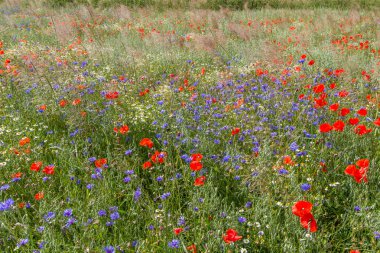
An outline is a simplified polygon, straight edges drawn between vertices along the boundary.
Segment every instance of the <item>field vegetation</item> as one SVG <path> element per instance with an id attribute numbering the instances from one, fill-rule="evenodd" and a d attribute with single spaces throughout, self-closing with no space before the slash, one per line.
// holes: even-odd
<path id="1" fill-rule="evenodd" d="M 377 1 L 265 1 L 182 1 L 178 2 L 120 1 L 39 1 L 5 0 L 0 7 L 0 251 L 5 252 L 330 252 L 380 252 L 380 11 Z"/>

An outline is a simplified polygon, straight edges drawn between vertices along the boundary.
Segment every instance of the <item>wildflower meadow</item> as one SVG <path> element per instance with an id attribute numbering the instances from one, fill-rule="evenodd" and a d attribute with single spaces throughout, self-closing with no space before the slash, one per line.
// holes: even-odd
<path id="1" fill-rule="evenodd" d="M 278 8 L 264 7 L 253 9 L 247 4 L 238 10 L 221 6 L 217 8 L 161 8 L 145 6 L 71 4 L 54 6 L 43 1 L 3 0 L 0 8 L 0 252 L 90 252 L 218 253 L 283 252 L 342 252 L 353 253 L 380 252 L 380 4 L 373 0 L 369 8 L 353 5 L 348 7 Z"/>

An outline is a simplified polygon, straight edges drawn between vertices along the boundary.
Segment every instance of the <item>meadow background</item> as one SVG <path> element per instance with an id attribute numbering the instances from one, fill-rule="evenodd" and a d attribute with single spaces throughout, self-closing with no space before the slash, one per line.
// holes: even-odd
<path id="1" fill-rule="evenodd" d="M 380 246 L 380 83 L 380 4 L 377 0 L 343 1 L 274 0 L 266 1 L 199 1 L 107 0 L 39 1 L 3 0 L 0 5 L 0 252 L 320 252 L 380 252 Z"/>

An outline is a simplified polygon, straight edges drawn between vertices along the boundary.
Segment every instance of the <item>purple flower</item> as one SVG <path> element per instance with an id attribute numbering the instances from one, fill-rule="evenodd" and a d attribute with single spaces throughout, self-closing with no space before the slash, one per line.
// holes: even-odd
<path id="1" fill-rule="evenodd" d="M 17 248 L 21 248 L 19 247 L 26 245 L 28 243 L 28 239 L 22 239 L 18 242 L 20 243 L 17 243 Z"/>
<path id="2" fill-rule="evenodd" d="M 126 150 L 124 154 L 127 155 L 127 156 L 132 154 L 132 150 L 127 150 L 127 152 Z"/>
<path id="3" fill-rule="evenodd" d="M 248 220 L 246 218 L 241 216 L 241 217 L 238 218 L 238 222 L 243 223 L 244 223 Z"/>
<path id="4" fill-rule="evenodd" d="M 100 217 L 106 216 L 106 211 L 104 210 L 100 210 L 99 209 L 98 214 Z"/>
<path id="5" fill-rule="evenodd" d="M 141 193 L 141 189 L 139 186 L 134 193 L 134 200 L 137 202 L 141 196 L 142 192 Z"/>
<path id="6" fill-rule="evenodd" d="M 63 215 L 66 217 L 71 217 L 72 215 L 72 209 L 66 209 L 65 211 L 64 209 Z"/>
<path id="7" fill-rule="evenodd" d="M 311 184 L 305 183 L 300 186 L 301 190 L 306 191 L 310 190 L 311 186 L 309 185 Z"/>
<path id="8" fill-rule="evenodd" d="M 77 221 L 75 218 L 72 217 L 68 219 L 64 227 L 67 228 L 68 228 L 72 225 Z"/>
<path id="9" fill-rule="evenodd" d="M 184 226 L 186 222 L 184 216 L 180 216 L 177 223 L 179 227 L 180 226 Z"/>
<path id="10" fill-rule="evenodd" d="M 176 239 L 173 239 L 172 241 L 168 243 L 168 246 L 171 248 L 179 248 L 180 244 L 180 241 Z"/>
<path id="11" fill-rule="evenodd" d="M 161 200 L 164 200 L 168 198 L 171 194 L 172 193 L 169 192 L 165 193 L 160 196 Z"/>
<path id="12" fill-rule="evenodd" d="M 361 210 L 360 206 L 355 206 L 354 209 L 355 213 L 356 212 L 362 211 Z"/>
<path id="13" fill-rule="evenodd" d="M 106 226 L 108 226 L 109 227 L 114 225 L 114 222 L 112 221 L 108 221 L 107 223 L 106 221 Z"/>
<path id="14" fill-rule="evenodd" d="M 55 213 L 53 212 L 48 212 L 48 213 L 43 216 L 45 217 L 43 217 L 46 222 L 48 222 L 53 219 L 55 218 Z"/>
<path id="15" fill-rule="evenodd" d="M 2 185 L 0 188 L 0 191 L 4 191 L 10 188 L 10 185 L 8 184 L 4 184 L 6 185 Z"/>
<path id="16" fill-rule="evenodd" d="M 378 231 L 374 231 L 374 235 L 376 240 L 380 240 L 380 232 Z"/>
<path id="17" fill-rule="evenodd" d="M 107 253 L 115 253 L 115 250 L 113 246 L 107 246 L 103 248 L 104 252 Z"/>
<path id="18" fill-rule="evenodd" d="M 110 215 L 111 220 L 116 220 L 120 218 L 120 216 L 118 212 L 115 212 Z"/>

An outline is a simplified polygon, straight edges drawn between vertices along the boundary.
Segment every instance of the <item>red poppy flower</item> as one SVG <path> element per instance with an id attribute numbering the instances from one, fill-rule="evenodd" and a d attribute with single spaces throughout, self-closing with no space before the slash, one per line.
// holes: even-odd
<path id="1" fill-rule="evenodd" d="M 145 147 L 152 148 L 154 144 L 153 143 L 151 139 L 148 138 L 144 138 L 140 141 L 139 145 Z"/>
<path id="2" fill-rule="evenodd" d="M 330 89 L 334 89 L 336 87 L 336 83 L 332 83 L 329 85 Z"/>
<path id="3" fill-rule="evenodd" d="M 119 131 L 121 134 L 125 134 L 129 131 L 129 127 L 127 125 L 123 125 L 119 130 Z"/>
<path id="4" fill-rule="evenodd" d="M 189 246 L 188 245 L 187 250 L 188 250 L 192 253 L 196 253 L 197 252 L 196 247 L 196 246 L 197 245 L 193 244 Z"/>
<path id="5" fill-rule="evenodd" d="M 308 64 L 310 66 L 311 66 L 316 62 L 314 60 L 310 60 Z"/>
<path id="6" fill-rule="evenodd" d="M 183 230 L 183 228 L 174 228 L 174 230 L 173 230 L 176 235 L 180 234 Z"/>
<path id="7" fill-rule="evenodd" d="M 68 103 L 67 100 L 63 100 L 65 99 L 59 101 L 59 106 L 61 107 L 65 107 L 67 104 Z"/>
<path id="8" fill-rule="evenodd" d="M 350 250 L 350 252 L 348 253 L 360 253 L 360 251 L 358 250 Z"/>
<path id="9" fill-rule="evenodd" d="M 362 108 L 358 110 L 357 113 L 358 115 L 362 116 L 366 116 L 367 115 L 367 111 L 366 108 Z"/>
<path id="10" fill-rule="evenodd" d="M 40 200 L 44 198 L 44 193 L 42 192 L 38 192 L 40 193 L 36 193 L 34 197 L 36 200 Z"/>
<path id="11" fill-rule="evenodd" d="M 192 161 L 199 161 L 200 162 L 202 160 L 203 156 L 202 154 L 198 153 L 194 154 L 192 154 L 191 157 L 192 157 Z"/>
<path id="12" fill-rule="evenodd" d="M 321 133 L 325 133 L 330 131 L 334 128 L 328 123 L 324 123 L 319 126 L 319 130 Z"/>
<path id="13" fill-rule="evenodd" d="M 32 163 L 32 165 L 30 166 L 30 170 L 38 172 L 41 168 L 43 163 L 40 161 L 39 161 Z"/>
<path id="14" fill-rule="evenodd" d="M 73 100 L 72 105 L 74 105 L 75 106 L 80 104 L 81 103 L 81 99 L 77 98 L 78 99 Z"/>
<path id="15" fill-rule="evenodd" d="M 167 155 L 167 154 L 168 153 L 164 152 L 155 151 L 155 152 L 151 157 L 152 162 L 155 163 L 160 163 L 160 164 L 164 163 L 165 159 Z"/>
<path id="16" fill-rule="evenodd" d="M 194 186 L 203 186 L 206 179 L 206 178 L 205 176 L 201 176 L 197 178 L 196 177 L 194 184 Z"/>
<path id="17" fill-rule="evenodd" d="M 47 107 L 45 104 L 43 106 L 42 104 L 39 108 L 40 111 L 45 111 Z"/>
<path id="18" fill-rule="evenodd" d="M 310 213 L 312 209 L 312 204 L 310 202 L 306 201 L 299 201 L 293 205 L 292 209 L 292 213 L 297 216 L 301 217 L 305 215 L 306 214 Z"/>
<path id="19" fill-rule="evenodd" d="M 340 112 L 340 116 L 344 116 L 343 117 L 350 113 L 350 109 L 348 108 L 342 108 Z"/>
<path id="20" fill-rule="evenodd" d="M 356 164 L 358 167 L 363 168 L 367 168 L 369 165 L 369 160 L 367 159 L 361 159 L 357 161 Z"/>
<path id="21" fill-rule="evenodd" d="M 22 138 L 19 142 L 19 145 L 22 146 L 27 145 L 25 144 L 30 143 L 30 138 L 26 137 Z"/>
<path id="22" fill-rule="evenodd" d="M 294 162 L 293 162 L 291 157 L 289 156 L 284 156 L 283 159 L 283 163 L 287 165 L 294 165 Z"/>
<path id="23" fill-rule="evenodd" d="M 103 158 L 99 159 L 95 160 L 95 161 L 94 163 L 96 168 L 102 168 L 106 163 L 107 165 L 107 160 L 106 158 Z"/>
<path id="24" fill-rule="evenodd" d="M 339 120 L 337 120 L 333 125 L 333 130 L 341 132 L 344 130 L 345 124 L 343 121 Z"/>
<path id="25" fill-rule="evenodd" d="M 359 135 L 363 135 L 371 132 L 373 130 L 371 129 L 367 129 L 365 125 L 357 125 L 355 128 L 355 133 Z"/>
<path id="26" fill-rule="evenodd" d="M 349 120 L 349 124 L 352 125 L 357 125 L 359 123 L 359 119 L 357 118 L 350 118 Z"/>
<path id="27" fill-rule="evenodd" d="M 359 169 L 354 165 L 352 164 L 347 166 L 344 172 L 344 173 L 353 177 L 357 183 L 361 183 L 362 181 L 367 182 L 368 182 L 367 176 L 367 172 L 369 163 L 369 160 L 365 159 L 362 159 L 358 161 L 357 162 L 358 167 L 360 165 L 364 166 L 367 165 L 367 167 L 360 167 L 360 169 Z"/>
<path id="28" fill-rule="evenodd" d="M 231 131 L 231 135 L 233 136 L 239 133 L 240 132 L 240 128 L 235 128 Z"/>
<path id="29" fill-rule="evenodd" d="M 149 161 L 145 162 L 143 165 L 143 169 L 147 169 L 152 167 L 152 163 Z"/>
<path id="30" fill-rule="evenodd" d="M 325 88 L 324 84 L 320 84 L 316 86 L 313 88 L 314 93 L 322 93 L 323 92 Z"/>
<path id="31" fill-rule="evenodd" d="M 339 97 L 345 97 L 349 95 L 349 93 L 347 91 L 343 90 L 338 93 Z"/>
<path id="32" fill-rule="evenodd" d="M 223 240 L 227 243 L 229 244 L 237 241 L 242 239 L 242 236 L 239 236 L 237 232 L 238 231 L 236 231 L 232 229 L 228 229 L 226 232 L 226 235 L 223 236 Z"/>
<path id="33" fill-rule="evenodd" d="M 42 171 L 44 173 L 49 175 L 53 175 L 54 174 L 54 170 L 55 166 L 53 165 L 49 165 L 45 167 Z"/>
<path id="34" fill-rule="evenodd" d="M 198 171 L 202 169 L 203 165 L 200 161 L 194 161 L 190 162 L 190 169 L 193 171 Z"/>
<path id="35" fill-rule="evenodd" d="M 18 172 L 11 175 L 12 180 L 13 179 L 18 179 L 22 177 L 22 172 Z"/>
<path id="36" fill-rule="evenodd" d="M 110 92 L 106 93 L 105 97 L 107 98 L 105 99 L 114 99 L 118 98 L 119 94 L 116 90 L 115 92 Z"/>
<path id="37" fill-rule="evenodd" d="M 329 109 L 332 111 L 337 111 L 339 107 L 339 104 L 337 103 L 333 104 L 332 104 Z"/>
<path id="38" fill-rule="evenodd" d="M 323 107 L 328 104 L 326 100 L 327 95 L 326 93 L 322 93 L 319 98 L 314 98 L 315 104 L 315 106 L 314 104 L 315 108 L 319 108 Z"/>
<path id="39" fill-rule="evenodd" d="M 303 227 L 310 230 L 310 232 L 316 232 L 317 230 L 317 225 L 316 221 L 311 213 L 307 213 L 300 217 L 300 222 Z"/>
<path id="40" fill-rule="evenodd" d="M 380 127 L 380 118 L 379 118 L 375 120 L 374 123 L 375 125 Z"/>

